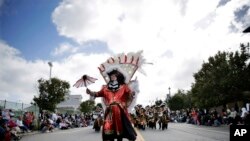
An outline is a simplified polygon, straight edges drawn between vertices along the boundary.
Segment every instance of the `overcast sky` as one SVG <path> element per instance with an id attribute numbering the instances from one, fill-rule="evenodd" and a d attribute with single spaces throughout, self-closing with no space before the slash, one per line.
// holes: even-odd
<path id="1" fill-rule="evenodd" d="M 97 68 L 102 63 L 111 56 L 118 53 L 143 50 L 143 54 L 147 61 L 155 65 L 146 65 L 143 68 L 147 75 L 143 75 L 138 72 L 134 75 L 138 78 L 140 85 L 140 94 L 136 102 L 145 105 L 157 99 L 164 99 L 170 86 L 172 95 L 179 89 L 190 90 L 191 85 L 194 81 L 193 76 L 201 67 L 202 63 L 207 61 L 208 57 L 214 55 L 219 51 L 234 51 L 239 49 L 239 44 L 250 41 L 250 34 L 243 34 L 242 31 L 248 26 L 250 26 L 250 0 L 104 0 L 4 0 L 0 0 L 0 100 L 19 101 L 26 103 L 30 103 L 35 95 L 38 95 L 37 80 L 40 78 L 49 79 L 49 70 L 48 61 L 53 62 L 52 73 L 52 77 L 56 77 L 69 82 L 71 86 L 70 90 L 72 94 L 81 94 L 84 100 L 89 99 L 85 92 L 85 88 L 76 88 L 72 86 L 84 73 L 99 79 L 95 83 L 88 87 L 93 90 L 98 91 L 105 82 L 102 78 Z"/>

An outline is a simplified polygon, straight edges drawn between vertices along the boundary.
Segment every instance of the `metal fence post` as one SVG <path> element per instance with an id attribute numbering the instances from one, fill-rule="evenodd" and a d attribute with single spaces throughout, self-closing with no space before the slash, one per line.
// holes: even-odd
<path id="1" fill-rule="evenodd" d="M 4 110 L 6 107 L 6 99 L 4 102 Z"/>
<path id="2" fill-rule="evenodd" d="M 22 112 L 21 112 L 23 116 L 23 101 L 22 103 Z"/>

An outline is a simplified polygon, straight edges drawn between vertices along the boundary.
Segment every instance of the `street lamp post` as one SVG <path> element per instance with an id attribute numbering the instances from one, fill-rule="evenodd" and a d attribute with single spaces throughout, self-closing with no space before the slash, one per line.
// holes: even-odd
<path id="1" fill-rule="evenodd" d="M 170 88 L 171 90 L 170 86 L 168 89 L 169 91 L 168 95 L 167 93 L 166 101 L 169 102 L 170 98 Z"/>
<path id="2" fill-rule="evenodd" d="M 169 86 L 168 90 L 169 88 L 169 97 L 171 95 L 170 91 L 171 89 Z"/>
<path id="3" fill-rule="evenodd" d="M 52 68 L 53 66 L 52 62 L 48 62 L 48 64 L 50 68 L 50 77 L 49 78 L 51 79 Z"/>

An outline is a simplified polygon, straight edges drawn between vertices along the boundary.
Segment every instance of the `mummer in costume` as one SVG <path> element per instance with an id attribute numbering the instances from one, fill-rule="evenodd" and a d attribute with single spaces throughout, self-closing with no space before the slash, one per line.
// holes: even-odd
<path id="1" fill-rule="evenodd" d="M 100 65 L 99 70 L 107 84 L 102 87 L 100 91 L 96 92 L 86 89 L 86 93 L 93 97 L 102 97 L 103 102 L 106 108 L 104 116 L 104 120 L 102 133 L 103 141 L 114 141 L 116 138 L 118 141 L 122 141 L 124 137 L 125 138 L 131 141 L 135 141 L 137 135 L 131 123 L 131 120 L 129 114 L 129 108 L 134 107 L 137 95 L 139 93 L 137 80 L 131 80 L 134 74 L 137 70 L 141 70 L 141 65 L 145 64 L 145 60 L 142 55 L 142 51 L 135 53 L 121 54 L 114 57 L 111 57 L 105 62 Z"/>

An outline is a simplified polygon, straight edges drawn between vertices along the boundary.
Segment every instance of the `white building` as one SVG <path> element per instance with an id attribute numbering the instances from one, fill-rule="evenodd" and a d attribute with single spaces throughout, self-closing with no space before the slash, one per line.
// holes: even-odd
<path id="1" fill-rule="evenodd" d="M 67 95 L 65 98 L 65 100 L 57 105 L 57 111 L 63 113 L 67 112 L 70 113 L 74 113 L 79 112 L 79 107 L 82 101 L 82 96 L 80 95 Z"/>

